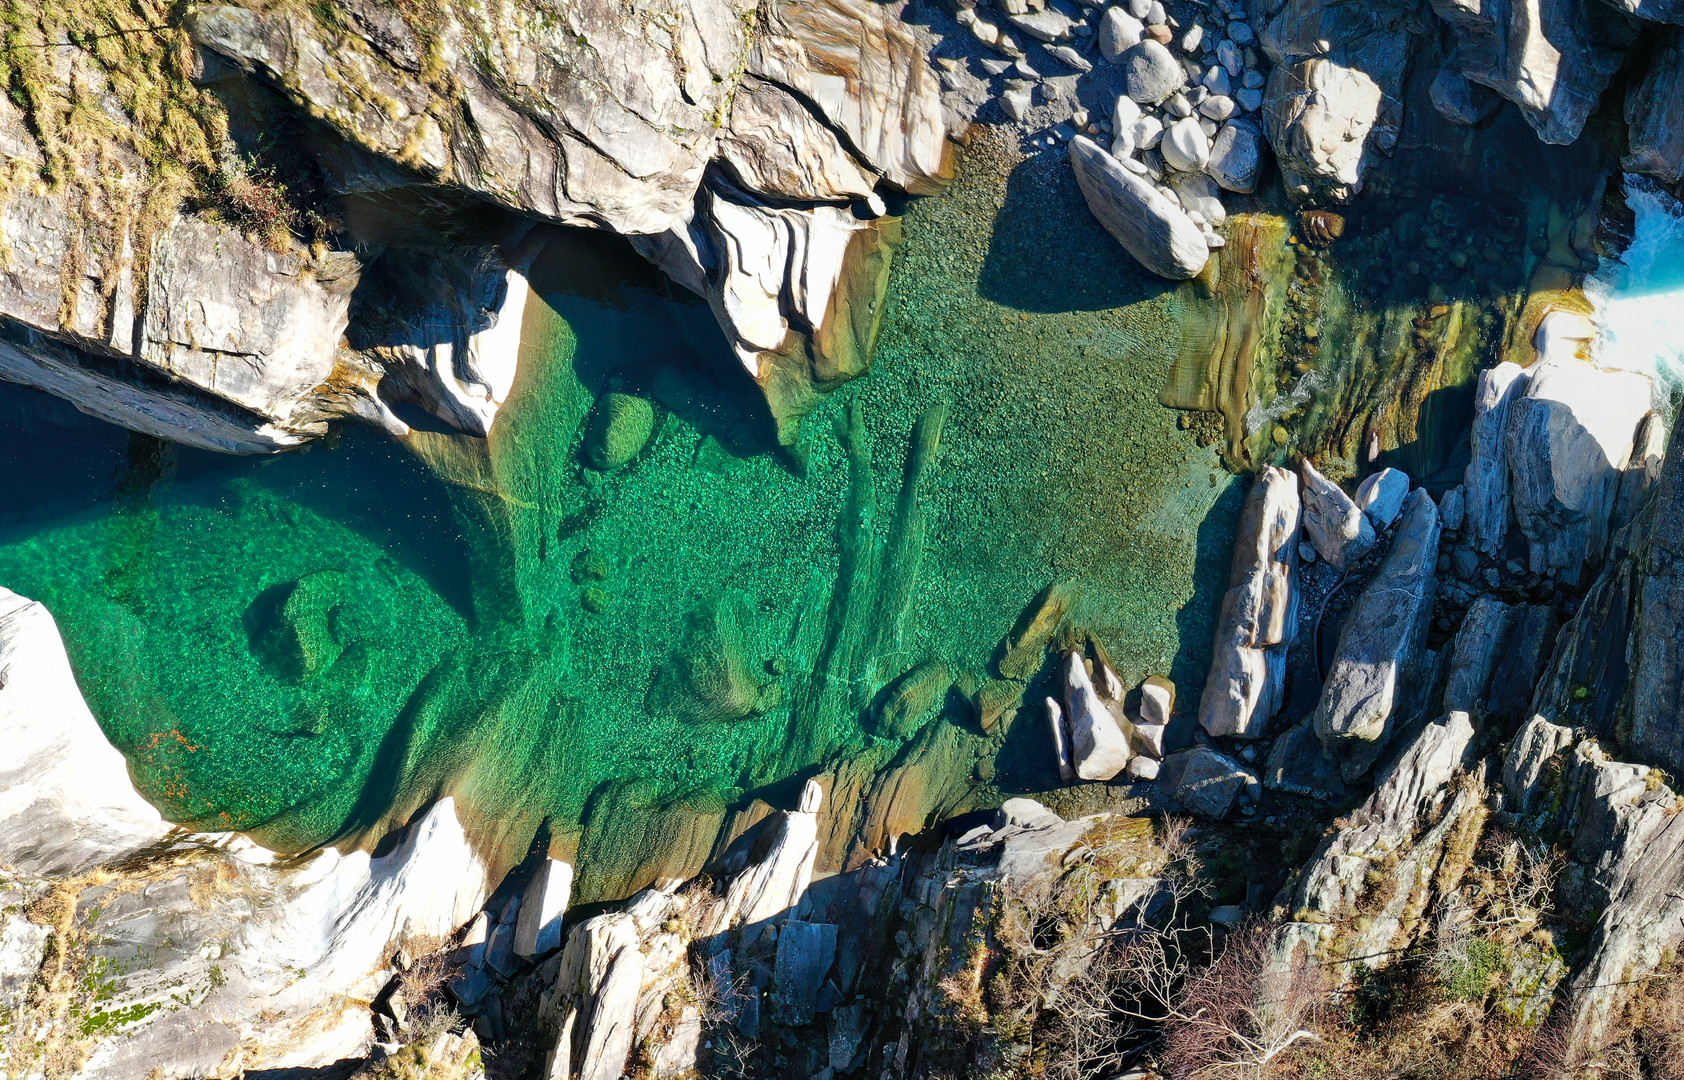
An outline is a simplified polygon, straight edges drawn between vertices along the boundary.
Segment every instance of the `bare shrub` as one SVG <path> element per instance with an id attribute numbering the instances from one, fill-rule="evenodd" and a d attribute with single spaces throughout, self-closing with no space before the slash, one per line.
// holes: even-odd
<path id="1" fill-rule="evenodd" d="M 1315 1029 L 1325 992 L 1320 969 L 1300 962 L 1285 970 L 1272 970 L 1273 927 L 1253 922 L 1230 936 L 1213 963 L 1189 979 L 1165 1015 L 1162 1066 L 1170 1077 L 1198 1080 L 1216 1076 L 1263 1077 L 1276 1059 L 1300 1042 L 1322 1039 Z"/>
<path id="2" fill-rule="evenodd" d="M 1295 1044 L 1318 1037 L 1307 1025 L 1321 997 L 1317 973 L 1295 969 L 1283 975 L 1269 973 L 1271 930 L 1255 924 L 1225 938 L 1193 917 L 1194 901 L 1209 888 L 1184 819 L 1167 819 L 1156 842 L 1163 857 L 1158 871 L 1161 890 L 1145 910 L 1104 930 L 1091 923 L 1073 926 L 1051 943 L 1033 938 L 1035 904 L 1021 903 L 1015 921 L 1004 922 L 1019 974 L 1036 962 L 1022 956 L 1028 943 L 1045 969 L 1073 971 L 1049 996 L 1041 1036 L 1048 1080 L 1074 1080 L 1112 1073 L 1154 1050 L 1169 1076 L 1195 1078 L 1223 1075 L 1263 1075 L 1268 1065 Z"/>

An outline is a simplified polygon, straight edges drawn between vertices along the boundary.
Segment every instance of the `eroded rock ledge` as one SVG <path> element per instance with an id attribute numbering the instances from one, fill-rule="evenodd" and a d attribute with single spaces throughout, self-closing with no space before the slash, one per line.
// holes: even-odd
<path id="1" fill-rule="evenodd" d="M 936 191 L 952 171 L 938 87 L 918 38 L 881 5 L 843 0 L 768 6 L 734 4 L 467 8 L 445 3 L 422 18 L 371 0 L 345 6 L 209 5 L 184 18 L 160 7 L 149 27 L 111 26 L 110 35 L 155 34 L 162 55 L 84 49 L 79 7 L 18 30 L 55 62 L 31 73 L 27 108 L 0 102 L 0 153 L 19 176 L 51 179 L 8 185 L 3 222 L 11 267 L 0 288 L 0 375 L 68 398 L 94 415 L 164 438 L 242 454 L 283 449 L 323 434 L 329 421 L 350 416 L 402 433 L 393 403 L 412 401 L 469 434 L 484 435 L 511 384 L 534 223 L 598 227 L 626 235 L 678 281 L 709 299 L 748 373 L 765 387 L 776 418 L 791 425 L 819 393 L 865 370 L 895 231 L 881 195 Z M 146 63 L 167 77 L 143 109 L 125 98 Z M 102 121 L 75 142 L 56 133 L 76 107 L 97 110 Z M 471 216 L 483 226 L 466 254 L 449 221 Z M 289 136 L 284 159 L 270 149 L 277 131 Z M 176 124 L 193 135 L 182 157 Z M 485 228 L 486 204 L 502 215 Z"/>

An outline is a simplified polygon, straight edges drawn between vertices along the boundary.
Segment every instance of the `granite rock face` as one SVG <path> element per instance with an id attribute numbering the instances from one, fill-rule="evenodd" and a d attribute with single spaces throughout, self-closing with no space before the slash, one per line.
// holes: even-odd
<path id="1" fill-rule="evenodd" d="M 134 854 L 162 839 L 172 829 L 133 787 L 123 757 L 106 739 L 86 705 L 75 682 L 55 622 L 44 606 L 6 590 L 0 590 L 0 724 L 10 749 L 0 775 L 0 863 L 18 871 L 41 876 L 79 874 L 107 861 Z"/>
<path id="2" fill-rule="evenodd" d="M 1630 22 L 1603 3 L 1582 4 L 1569 0 L 1515 0 L 1491 5 L 1474 0 L 1431 0 L 1433 11 L 1453 30 L 1455 45 L 1449 68 L 1472 83 L 1487 87 L 1518 106 L 1541 140 L 1548 143 L 1569 143 L 1576 139 L 1614 73 L 1618 70 L 1635 35 Z"/>
<path id="3" fill-rule="evenodd" d="M 1665 38 L 1649 55 L 1641 77 L 1627 89 L 1624 112 L 1628 130 L 1628 148 L 1620 163 L 1626 171 L 1645 174 L 1667 186 L 1677 185 L 1684 177 L 1684 28 L 1659 31 Z"/>
<path id="4" fill-rule="evenodd" d="M 1684 832 L 1677 827 L 1680 799 L 1667 785 L 1655 783 L 1649 766 L 1612 760 L 1592 738 L 1574 744 L 1572 731 L 1538 716 L 1532 719 L 1510 745 L 1502 769 L 1507 812 L 1529 833 L 1560 844 L 1569 857 L 1557 888 L 1557 903 L 1596 915 L 1586 955 L 1571 979 L 1566 997 L 1566 1039 L 1573 1054 L 1593 1053 L 1601 1044 L 1627 996 L 1684 937 L 1679 929 L 1684 903 L 1679 894 L 1684 878 Z"/>
<path id="5" fill-rule="evenodd" d="M 364 273 L 364 286 L 371 299 L 359 306 L 357 324 L 348 330 L 346 346 L 385 377 L 371 404 L 380 410 L 378 424 L 401 434 L 408 426 L 390 411 L 390 403 L 413 402 L 454 428 L 473 435 L 487 436 L 512 386 L 519 358 L 521 326 L 530 292 L 524 266 L 511 266 L 509 258 L 495 248 L 485 248 L 442 260 L 403 250 L 385 252 L 371 261 Z M 516 263 L 528 261 L 516 253 Z"/>
<path id="6" fill-rule="evenodd" d="M 1463 480 L 1464 531 L 1473 549 L 1490 554 L 1501 551 L 1510 520 L 1510 491 L 1506 435 L 1509 414 L 1513 401 L 1525 393 L 1530 378 L 1518 364 L 1505 362 L 1479 373 L 1475 399 L 1475 414 L 1470 435 L 1471 455 Z"/>
<path id="7" fill-rule="evenodd" d="M 656 232 L 671 225 L 687 204 L 712 153 L 716 125 L 750 49 L 743 8 L 724 1 L 685 8 L 677 24 L 650 38 L 640 31 L 644 20 L 659 17 L 655 5 L 629 13 L 612 4 L 592 3 L 561 12 L 542 5 L 482 9 L 471 23 L 447 7 L 423 26 L 378 3 L 351 4 L 334 20 L 311 8 L 210 6 L 198 10 L 192 28 L 196 41 L 270 83 L 354 144 L 413 170 L 426 181 L 456 185 L 524 212 L 567 223 L 600 225 L 630 233 Z M 566 37 L 549 32 L 549 19 L 559 16 L 570 31 Z M 432 82 L 416 76 L 428 64 L 444 70 Z"/>
<path id="8" fill-rule="evenodd" d="M 1259 738 L 1280 706 L 1284 685 L 1286 653 L 1296 624 L 1297 596 L 1295 574 L 1302 508 L 1295 476 L 1282 468 L 1268 467 L 1260 473 L 1247 497 L 1238 527 L 1228 583 L 1220 611 L 1211 668 L 1199 707 L 1199 722 L 1210 735 Z"/>
<path id="9" fill-rule="evenodd" d="M 9 269 L 0 283 L 0 377 L 69 398 L 89 413 L 140 431 L 210 449 L 247 453 L 284 449 L 326 432 L 326 420 L 361 412 L 375 380 L 371 373 L 339 364 L 337 353 L 360 263 L 349 251 L 312 250 L 300 244 L 270 245 L 192 209 L 146 218 L 147 165 L 121 144 L 109 147 L 106 166 L 86 161 L 59 186 L 13 192 L 0 214 L 9 252 Z M 24 173 L 39 173 L 47 164 L 25 113 L 9 100 L 0 104 L 0 159 Z M 67 56 L 58 74 L 65 92 L 73 78 L 96 93 L 109 93 L 107 76 L 84 58 Z"/>
<path id="10" fill-rule="evenodd" d="M 1392 733 L 1394 722 L 1414 691 L 1435 593 L 1439 529 L 1437 508 L 1424 489 L 1418 489 L 1407 501 L 1389 552 L 1347 616 L 1313 718 L 1316 733 L 1330 752 L 1339 758 L 1347 781 L 1368 771 Z"/>
<path id="11" fill-rule="evenodd" d="M 1260 42 L 1276 66 L 1268 78 L 1263 107 L 1264 129 L 1280 163 L 1288 195 L 1298 201 L 1347 201 L 1357 195 L 1374 154 L 1389 154 L 1396 145 L 1402 122 L 1402 89 L 1413 49 L 1411 34 L 1423 28 L 1418 8 L 1410 3 L 1390 2 L 1360 7 L 1314 0 L 1287 0 L 1264 25 Z"/>
<path id="12" fill-rule="evenodd" d="M 1336 966 L 1342 980 L 1352 978 L 1357 958 L 1369 966 L 1385 966 L 1400 948 L 1423 934 L 1433 903 L 1457 887 L 1486 816 L 1483 763 L 1467 767 L 1475 727 L 1465 714 L 1453 713 L 1427 726 L 1385 772 L 1350 824 L 1324 842 L 1283 900 L 1289 919 L 1277 930 L 1272 968 L 1284 971 L 1296 963 L 1353 960 Z M 1366 918 L 1349 918 L 1361 909 Z"/>
<path id="13" fill-rule="evenodd" d="M 327 178 L 311 209 L 330 231 L 326 243 L 271 229 L 259 239 L 191 208 L 142 211 L 150 168 L 126 143 L 108 149 L 100 177 L 10 200 L 3 222 L 20 258 L 0 292 L 0 376 L 67 397 L 92 414 L 162 437 L 235 453 L 273 452 L 321 436 L 333 420 L 352 417 L 403 434 L 391 403 L 413 401 L 468 434 L 485 435 L 512 381 L 529 250 L 510 244 L 536 220 L 609 229 L 630 236 L 675 279 L 708 297 L 781 422 L 792 422 L 824 391 L 865 370 L 890 246 L 877 187 L 915 193 L 935 191 L 952 171 L 939 87 L 916 36 L 879 5 L 850 0 L 761 5 L 719 0 L 670 12 L 659 5 L 444 9 L 420 19 L 378 0 L 333 7 L 209 4 L 188 19 L 207 92 L 236 112 L 251 102 L 310 121 L 310 136 L 288 151 Z M 424 244 L 412 255 L 435 265 L 403 271 L 421 291 L 385 310 L 358 287 L 367 261 L 392 262 L 390 231 L 365 237 L 367 214 L 343 217 L 325 200 L 343 196 L 502 212 L 500 266 L 453 241 Z M 0 153 L 25 171 L 44 167 L 28 118 L 10 102 L 0 108 Z M 101 93 L 104 70 L 71 48 L 61 78 Z M 65 270 L 84 278 L 67 292 Z"/>
<path id="14" fill-rule="evenodd" d="M 1620 477 L 1631 457 L 1638 426 L 1649 412 L 1653 391 L 1650 379 L 1640 373 L 1602 369 L 1573 357 L 1551 357 L 1533 367 L 1524 394 L 1512 403 L 1505 429 L 1505 448 L 1510 471 L 1513 508 L 1517 525 L 1531 542 L 1532 570 L 1576 581 L 1587 563 L 1598 564 L 1606 545 Z"/>
<path id="15" fill-rule="evenodd" d="M 1637 519 L 1615 538 L 1613 556 L 1592 584 L 1577 615 L 1564 628 L 1531 704 L 1534 712 L 1623 740 L 1633 754 L 1664 769 L 1684 771 L 1684 737 L 1677 723 L 1677 703 L 1684 690 L 1684 672 L 1679 643 L 1684 632 L 1684 548 L 1684 448 L 1674 439 L 1657 488 Z"/>
<path id="16" fill-rule="evenodd" d="M 712 1059 L 709 1047 L 775 1044 L 793 1047 L 823 1068 L 869 1076 L 924 1075 L 955 1043 L 940 1025 L 953 997 L 979 988 L 991 969 L 967 961 L 983 938 L 1013 948 L 1011 918 L 1024 905 L 1051 904 L 1070 915 L 1074 941 L 1145 922 L 1166 899 L 1165 856 L 1137 820 L 1103 814 L 1068 821 L 1031 799 L 1010 799 L 987 820 L 948 838 L 932 852 L 878 858 L 850 872 L 807 883 L 793 898 L 780 891 L 752 938 L 747 925 L 720 914 L 721 891 L 693 884 L 669 893 L 651 889 L 570 929 L 565 951 L 533 971 L 524 984 L 541 997 L 537 1021 L 559 1035 L 544 1074 L 556 1080 L 613 1080 L 624 1072 L 633 1046 L 660 1049 L 647 1074 L 665 1079 L 689 1075 Z M 1092 957 L 1092 948 L 1062 951 L 1050 977 L 1057 988 L 1080 976 Z M 757 864 L 751 860 L 721 884 L 731 894 Z M 705 1020 L 691 1003 L 700 991 L 711 1007 Z"/>
<path id="17" fill-rule="evenodd" d="M 487 867 L 471 847 L 448 797 L 409 824 L 385 855 L 327 850 L 284 863 L 242 837 L 189 835 L 172 829 L 136 792 L 119 753 L 103 737 L 77 691 L 51 618 L 40 605 L 7 592 L 0 599 L 0 724 L 19 755 L 0 777 L 0 860 L 17 873 L 7 881 L 38 897 L 54 887 L 73 905 L 56 929 L 62 961 L 75 971 L 103 970 L 101 996 L 83 1006 L 101 1021 L 53 1033 L 40 1049 L 86 1056 L 82 1076 L 128 1080 L 159 1074 L 211 1075 L 236 1062 L 249 1067 L 322 1066 L 366 1052 L 371 1035 L 366 1007 L 391 977 L 391 956 L 408 939 L 450 934 L 485 901 Z M 14 1022 L 39 1023 L 28 1004 Z"/>

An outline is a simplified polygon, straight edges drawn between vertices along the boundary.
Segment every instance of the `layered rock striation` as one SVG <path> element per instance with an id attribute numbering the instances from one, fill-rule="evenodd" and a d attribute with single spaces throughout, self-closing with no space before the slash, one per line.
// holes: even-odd
<path id="1" fill-rule="evenodd" d="M 124 99 L 149 56 L 87 52 L 59 21 L 23 28 L 62 61 L 36 73 L 26 104 L 0 107 L 0 151 L 18 173 L 53 177 L 42 194 L 13 186 L 1 213 L 18 269 L 0 289 L 0 375 L 56 393 L 101 417 L 164 438 L 242 454 L 283 449 L 322 435 L 330 421 L 350 417 L 406 432 L 392 405 L 411 401 L 468 434 L 484 435 L 513 382 L 530 249 L 520 242 L 535 222 L 603 228 L 631 237 L 659 266 L 709 299 L 748 371 L 766 387 L 775 414 L 791 423 L 823 391 L 865 370 L 894 231 L 878 192 L 927 193 L 952 172 L 938 87 L 917 37 L 877 5 L 836 2 L 758 8 L 723 2 L 680 10 L 439 8 L 424 18 L 373 0 L 344 7 L 210 5 L 167 18 L 164 101 L 194 124 L 190 159 L 170 160 L 172 129 Z M 415 217 L 484 216 L 483 205 L 498 208 L 476 251 L 415 225 Z M 47 103 L 93 100 L 103 119 L 75 147 L 59 137 Z M 297 129 L 296 154 L 275 164 L 254 159 L 274 130 Z M 399 282 L 421 287 L 394 296 L 386 287 Z"/>

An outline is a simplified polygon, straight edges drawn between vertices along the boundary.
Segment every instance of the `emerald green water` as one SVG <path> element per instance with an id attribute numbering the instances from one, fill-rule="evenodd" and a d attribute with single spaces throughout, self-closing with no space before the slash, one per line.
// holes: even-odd
<path id="1" fill-rule="evenodd" d="M 676 296 L 611 237 L 560 231 L 534 268 L 521 377 L 488 442 L 420 431 L 405 444 L 349 427 L 332 444 L 266 459 L 221 458 L 113 430 L 33 392 L 0 386 L 7 513 L 0 520 L 0 583 L 45 602 L 59 620 L 82 690 L 143 789 L 171 818 L 198 827 L 247 829 L 281 849 L 378 835 L 440 793 L 459 795 L 476 838 L 506 863 L 538 836 L 560 851 L 645 844 L 631 811 L 713 813 L 790 778 L 898 739 L 877 732 L 874 704 L 885 686 L 926 659 L 987 679 L 996 646 L 1038 590 L 1057 580 L 1079 590 L 1078 622 L 1104 642 L 1127 680 L 1168 672 L 1195 701 L 1239 489 L 1155 401 L 1179 342 L 1172 292 L 1148 280 L 1086 214 L 1067 174 L 981 151 L 951 192 L 910 207 L 871 374 L 836 393 L 806 420 L 793 450 L 776 450 L 757 390 L 731 365 L 706 308 Z M 580 454 L 594 404 L 610 388 L 656 401 L 654 437 L 628 465 L 600 474 Z M 1039 738 L 998 741 L 992 784 L 1002 792 L 1050 786 L 1055 774 Z M 953 694 L 930 723 L 973 723 Z"/>

